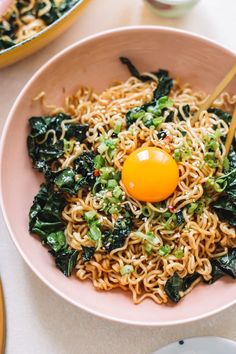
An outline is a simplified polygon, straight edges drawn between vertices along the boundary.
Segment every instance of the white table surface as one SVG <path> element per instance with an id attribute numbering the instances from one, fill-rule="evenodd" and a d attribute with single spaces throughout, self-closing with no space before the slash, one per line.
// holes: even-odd
<path id="1" fill-rule="evenodd" d="M 149 353 L 162 346 L 176 340 L 186 337 L 206 335 L 213 335 L 226 337 L 236 340 L 236 306 L 205 320 L 176 327 L 164 328 L 154 328 L 134 327 L 101 319 L 80 310 L 63 300 L 44 285 L 32 272 L 21 258 L 11 240 L 1 214 L 0 215 L 1 242 L 0 247 L 0 268 L 5 296 L 7 315 L 7 331 L 6 354 L 102 354 L 115 353 L 134 354 Z M 0 70 L 0 132 L 13 102 L 23 86 L 36 70 L 51 57 L 65 47 L 86 36 L 97 32 L 116 27 L 143 24 L 162 25 L 180 28 L 201 34 L 215 40 L 236 51 L 236 0 L 202 0 L 192 12 L 184 18 L 178 19 L 162 19 L 153 14 L 142 0 L 92 0 L 73 26 L 65 33 L 51 44 L 36 54 L 8 68 Z"/>

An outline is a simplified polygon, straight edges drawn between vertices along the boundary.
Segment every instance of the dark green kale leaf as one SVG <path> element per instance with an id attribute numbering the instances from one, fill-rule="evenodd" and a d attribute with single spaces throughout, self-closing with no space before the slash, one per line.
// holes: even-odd
<path id="1" fill-rule="evenodd" d="M 227 171 L 224 172 L 229 172 L 233 170 L 234 169 L 236 169 L 236 139 L 234 138 L 233 144 L 231 146 L 228 157 L 229 165 L 229 167 Z"/>
<path id="2" fill-rule="evenodd" d="M 221 183 L 226 183 L 226 187 L 217 200 L 212 203 L 212 207 L 219 217 L 219 218 L 224 220 L 228 222 L 232 226 L 236 227 L 236 169 L 234 169 L 227 174 L 219 178 L 223 182 Z"/>
<path id="3" fill-rule="evenodd" d="M 43 9 L 46 5 L 47 6 L 42 0 L 38 0 L 35 7 L 36 15 L 37 17 L 42 19 L 45 23 L 47 25 L 49 25 L 54 22 L 60 17 L 60 13 L 54 1 L 55 0 L 50 0 L 50 4 L 51 4 L 50 10 L 45 13 L 41 16 L 39 16 L 39 11 Z"/>
<path id="4" fill-rule="evenodd" d="M 40 236 L 42 241 L 46 242 L 47 237 L 50 233 L 62 230 L 65 228 L 65 225 L 61 218 L 61 213 L 64 208 L 66 204 L 66 200 L 62 194 L 51 191 L 44 183 L 40 190 L 34 199 L 33 204 L 30 210 L 29 215 L 29 228 L 30 232 L 34 233 Z"/>
<path id="5" fill-rule="evenodd" d="M 236 140 L 235 137 L 232 143 L 228 157 L 228 162 L 224 169 L 225 175 L 217 178 L 216 181 L 221 186 L 223 186 L 223 190 L 221 194 L 219 194 L 219 198 L 215 201 L 213 201 L 212 206 L 214 210 L 217 214 L 219 218 L 228 222 L 232 226 L 236 227 Z"/>
<path id="6" fill-rule="evenodd" d="M 146 82 L 146 81 L 150 81 L 152 79 L 149 76 L 141 75 L 139 71 L 132 63 L 127 57 L 120 57 L 120 59 L 121 63 L 127 65 L 127 67 L 131 75 L 137 78 L 141 81 Z"/>
<path id="7" fill-rule="evenodd" d="M 6 21 L 0 20 L 0 50 L 8 49 L 9 48 L 15 45 L 16 35 L 17 30 L 18 32 L 19 27 L 18 14 L 17 16 L 16 11 L 12 11 L 12 12 L 8 17 Z"/>
<path id="8" fill-rule="evenodd" d="M 236 248 L 234 248 L 229 250 L 227 254 L 221 257 L 212 260 L 211 262 L 212 266 L 212 270 L 211 274 L 212 278 L 206 283 L 211 284 L 227 274 L 236 280 Z M 182 278 L 176 273 L 171 277 L 167 280 L 165 287 L 165 291 L 170 299 L 175 302 L 177 302 L 181 299 L 182 293 L 189 289 L 192 284 L 202 275 L 196 272 L 191 275 L 187 275 L 186 277 Z"/>
<path id="9" fill-rule="evenodd" d="M 31 128 L 30 136 L 34 138 L 43 138 L 47 131 L 51 129 L 55 131 L 57 139 L 59 139 L 62 133 L 62 129 L 61 125 L 63 121 L 67 120 L 67 121 L 71 119 L 71 116 L 68 115 L 61 112 L 57 114 L 52 116 L 46 116 L 32 117 L 28 120 Z M 76 138 L 77 141 L 82 142 L 86 137 L 86 133 L 89 127 L 88 124 L 70 123 L 65 123 L 65 137 L 68 141 L 72 137 Z M 50 143 L 52 140 L 50 136 Z"/>
<path id="10" fill-rule="evenodd" d="M 49 172 L 50 168 L 49 169 L 50 164 L 64 154 L 64 140 L 57 140 L 56 143 L 53 143 L 53 135 L 49 133 L 46 140 L 42 143 L 39 142 L 44 140 L 45 136 L 49 130 L 53 130 L 55 133 L 57 139 L 60 139 L 62 132 L 62 128 L 61 126 L 63 121 L 72 119 L 70 116 L 60 112 L 54 116 L 32 117 L 29 120 L 31 130 L 29 135 L 27 141 L 28 152 L 33 161 L 34 167 L 45 174 L 45 175 Z M 69 123 L 65 125 L 65 139 L 75 138 L 77 141 L 82 142 L 86 137 L 86 133 L 88 129 L 88 125 L 86 124 Z"/>
<path id="11" fill-rule="evenodd" d="M 33 138 L 42 138 L 46 133 L 48 129 L 47 127 L 48 125 L 46 121 L 47 119 L 47 117 L 43 117 L 39 116 L 41 117 L 31 117 L 29 120 L 30 127 L 31 129 L 30 136 Z"/>
<path id="12" fill-rule="evenodd" d="M 92 187 L 96 181 L 96 176 L 94 175 L 95 167 L 94 159 L 96 155 L 90 152 L 84 152 L 75 160 L 74 165 L 75 163 L 74 169 L 70 168 L 69 167 L 55 172 L 50 170 L 46 171 L 45 176 L 47 183 L 52 185 L 56 191 L 67 193 L 71 195 L 75 195 L 79 189 L 83 188 Z M 78 179 L 75 178 L 80 175 L 82 176 Z"/>
<path id="13" fill-rule="evenodd" d="M 65 13 L 67 11 L 72 8 L 75 4 L 79 2 L 81 0 L 64 0 L 60 3 L 59 7 L 59 10 L 61 14 Z"/>
<path id="14" fill-rule="evenodd" d="M 82 246 L 82 257 L 84 262 L 86 262 L 90 260 L 94 254 L 96 249 L 97 248 L 93 247 Z"/>
<path id="15" fill-rule="evenodd" d="M 178 113 L 177 114 L 180 121 L 185 120 L 185 118 L 186 117 L 191 117 L 190 116 L 190 106 L 187 104 L 183 106 L 182 109 L 185 116 L 185 117 L 184 117 L 180 111 L 180 109 L 178 109 Z M 167 117 L 166 116 L 165 122 L 172 122 L 174 117 L 174 111 L 170 111 Z"/>
<path id="16" fill-rule="evenodd" d="M 50 250 L 49 251 L 55 259 L 56 266 L 67 276 L 70 275 L 76 263 L 78 251 L 70 249 L 68 245 L 64 234 L 65 224 L 62 219 L 62 211 L 66 205 L 66 201 L 63 194 L 51 190 L 49 186 L 43 184 L 40 190 L 34 199 L 29 215 L 29 229 L 31 233 L 35 233 L 41 237 L 42 243 L 48 246 Z"/>
<path id="17" fill-rule="evenodd" d="M 183 278 L 181 278 L 176 272 L 173 276 L 168 279 L 165 285 L 164 289 L 169 299 L 177 303 L 181 298 L 180 292 L 182 291 L 183 285 Z"/>
<path id="18" fill-rule="evenodd" d="M 235 279 L 236 279 L 236 248 L 233 248 L 229 250 L 227 254 L 221 257 L 217 258 L 212 261 L 213 264 L 218 267 L 221 271 Z"/>
<path id="19" fill-rule="evenodd" d="M 157 134 L 157 138 L 161 140 L 165 139 L 167 135 L 167 132 L 161 129 Z"/>
<path id="20" fill-rule="evenodd" d="M 230 124 L 232 117 L 233 116 L 229 113 L 217 108 L 212 108 L 212 107 L 207 110 L 209 114 L 210 113 L 214 113 L 218 118 L 223 120 L 224 121 L 228 124 Z"/>
<path id="21" fill-rule="evenodd" d="M 195 273 L 188 275 L 183 278 L 183 282 L 182 291 L 185 291 L 189 289 L 190 287 L 195 281 L 196 280 L 201 276 L 199 273 L 195 272 Z"/>
<path id="22" fill-rule="evenodd" d="M 130 233 L 131 231 L 132 224 L 131 219 L 127 218 L 126 219 L 122 218 L 120 218 L 115 224 L 113 230 L 109 231 L 105 231 L 102 236 L 102 244 L 105 249 L 109 252 L 110 252 L 115 249 L 122 247 L 124 244 L 126 239 Z"/>
<path id="23" fill-rule="evenodd" d="M 30 224 L 30 232 L 33 233 L 37 234 L 41 237 L 42 241 L 42 242 L 46 242 L 46 240 L 48 233 L 51 233 L 55 231 L 61 230 L 65 228 L 65 224 L 60 220 L 53 220 L 53 219 L 50 221 L 44 220 L 43 214 L 42 216 L 41 214 L 39 218 L 38 215 Z"/>
<path id="24" fill-rule="evenodd" d="M 185 118 L 186 117 L 189 117 L 190 115 L 190 106 L 187 104 L 182 107 L 183 113 L 184 113 L 185 117 L 182 115 L 179 109 L 178 110 L 178 116 L 179 120 L 185 120 Z"/>
<path id="25" fill-rule="evenodd" d="M 73 195 L 77 193 L 79 188 L 79 184 L 75 179 L 76 173 L 70 168 L 69 168 L 64 169 L 64 170 L 56 172 L 56 175 L 54 179 L 54 183 L 60 192 L 63 192 Z"/>
<path id="26" fill-rule="evenodd" d="M 22 9 L 30 4 L 29 0 L 19 0 L 16 2 L 16 6 L 18 10 L 22 10 Z"/>
<path id="27" fill-rule="evenodd" d="M 94 161 L 95 155 L 93 152 L 83 152 L 75 161 L 75 172 L 82 175 L 81 181 L 80 179 L 78 183 L 79 188 L 89 186 L 93 186 L 96 181 L 96 176 L 94 175 L 95 165 Z"/>
<path id="28" fill-rule="evenodd" d="M 11 40 L 7 40 L 0 37 L 0 50 L 8 49 L 9 48 L 15 45 L 16 44 L 15 42 Z"/>
<path id="29" fill-rule="evenodd" d="M 67 123 L 66 128 L 65 138 L 68 140 L 72 138 L 75 138 L 77 141 L 82 142 L 84 139 L 85 141 L 87 130 L 88 132 L 89 125 L 87 124 L 68 124 Z"/>
<path id="30" fill-rule="evenodd" d="M 167 70 L 163 70 L 161 68 L 158 72 L 154 73 L 158 78 L 158 85 L 155 91 L 154 92 L 154 99 L 158 100 L 160 98 L 164 96 L 168 96 L 172 88 L 173 84 L 173 79 L 169 77 L 169 74 Z"/>
<path id="31" fill-rule="evenodd" d="M 55 259 L 55 263 L 57 267 L 58 268 L 62 271 L 65 276 L 69 277 L 71 274 L 76 264 L 77 259 L 79 252 L 79 251 L 72 249 L 67 248 L 60 250 L 58 252 L 52 251 L 54 250 L 49 251 L 53 256 Z"/>
<path id="32" fill-rule="evenodd" d="M 182 210 L 179 210 L 179 211 L 175 213 L 176 217 L 176 225 L 179 226 L 183 224 L 185 220 L 183 214 Z"/>
<path id="33" fill-rule="evenodd" d="M 176 273 L 171 277 L 168 279 L 165 285 L 164 289 L 166 293 L 170 300 L 177 303 L 181 298 L 182 293 L 189 289 L 192 284 L 200 277 L 200 274 L 196 272 L 183 278 L 182 278 Z"/>
<path id="34" fill-rule="evenodd" d="M 52 162 L 52 161 L 57 159 L 64 154 L 64 144 L 62 140 L 57 141 L 54 145 L 50 142 L 45 141 L 43 144 L 38 144 L 35 138 L 28 136 L 27 143 L 28 151 L 29 155 L 32 159 L 35 168 L 44 173 L 48 170 L 48 163 Z"/>
<path id="35" fill-rule="evenodd" d="M 167 70 L 166 70 L 161 69 L 156 72 L 152 72 L 158 79 L 158 86 L 154 92 L 154 96 L 153 98 L 157 100 L 162 97 L 164 96 L 168 96 L 173 85 L 173 81 L 172 78 L 170 78 Z M 141 75 L 137 68 L 136 68 L 128 58 L 124 57 L 120 57 L 120 61 L 127 66 L 129 70 L 131 75 L 135 77 L 144 82 L 148 81 L 152 79 L 150 77 L 145 75 Z"/>
<path id="36" fill-rule="evenodd" d="M 226 221 L 231 225 L 235 227 L 236 227 L 236 204 L 235 200 L 230 200 L 232 199 L 228 196 L 226 195 L 221 197 L 214 203 L 213 208 L 215 212 L 216 212 L 220 219 L 222 219 Z"/>
<path id="37" fill-rule="evenodd" d="M 212 284 L 219 279 L 224 276 L 225 276 L 225 274 L 217 265 L 214 261 L 211 262 L 212 266 L 211 279 L 208 281 L 207 282 L 208 284 Z"/>
<path id="38" fill-rule="evenodd" d="M 167 117 L 166 116 L 165 122 L 168 122 L 166 123 L 171 122 L 172 122 L 174 117 L 174 111 L 170 111 Z"/>
<path id="39" fill-rule="evenodd" d="M 163 114 L 166 109 L 172 105 L 172 101 L 168 100 L 168 96 L 173 85 L 173 80 L 168 76 L 168 71 L 160 69 L 159 71 L 153 73 L 158 79 L 158 85 L 153 94 L 153 99 L 149 102 L 144 104 L 139 107 L 135 107 L 126 113 L 126 122 L 127 128 L 138 120 L 136 119 L 141 119 L 145 125 L 145 126 L 149 127 L 153 126 L 156 128 L 164 121 Z M 145 75 L 141 75 L 135 66 L 131 62 L 128 58 L 122 57 L 120 59 L 122 63 L 127 65 L 129 70 L 132 75 L 136 77 L 142 81 L 147 81 L 152 79 Z"/>
<path id="40" fill-rule="evenodd" d="M 43 143 L 38 143 L 43 140 L 48 130 L 53 129 L 55 132 L 58 139 L 61 133 L 61 125 L 62 121 L 70 117 L 60 113 L 56 116 L 36 117 L 31 117 L 29 120 L 31 130 L 29 136 L 28 134 L 27 143 L 28 151 L 29 155 L 32 159 L 35 168 L 44 173 L 48 170 L 48 164 L 57 159 L 64 154 L 64 145 L 63 140 L 58 140 L 54 145 L 52 138 L 51 133 Z"/>

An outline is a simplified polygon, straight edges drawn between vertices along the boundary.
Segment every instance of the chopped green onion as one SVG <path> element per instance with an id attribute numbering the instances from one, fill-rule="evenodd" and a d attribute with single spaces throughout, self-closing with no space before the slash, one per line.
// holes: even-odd
<path id="1" fill-rule="evenodd" d="M 168 209 L 166 212 L 162 213 L 162 217 L 166 219 L 167 219 L 172 216 L 172 214 Z"/>
<path id="2" fill-rule="evenodd" d="M 98 151 L 101 155 L 102 154 L 108 150 L 108 147 L 105 142 L 101 142 L 101 143 L 98 147 Z"/>
<path id="3" fill-rule="evenodd" d="M 215 152 L 219 146 L 218 142 L 213 140 L 211 140 L 207 143 L 206 147 L 208 151 L 212 151 Z"/>
<path id="4" fill-rule="evenodd" d="M 160 241 L 158 237 L 156 237 L 156 235 L 152 232 L 147 232 L 147 234 L 144 233 L 139 231 L 135 231 L 137 232 L 134 232 L 135 236 L 136 236 L 150 243 L 155 246 L 155 245 L 160 244 Z"/>
<path id="5" fill-rule="evenodd" d="M 118 199 L 122 196 L 123 192 L 121 188 L 118 186 L 116 186 L 113 191 L 113 193 L 112 193 L 114 197 Z"/>
<path id="6" fill-rule="evenodd" d="M 167 96 L 162 96 L 164 97 L 159 98 L 156 102 L 155 106 L 153 108 L 151 113 L 152 113 L 157 116 L 160 116 L 162 114 L 162 110 L 165 108 L 169 108 L 173 106 L 173 101 L 169 100 Z"/>
<path id="7" fill-rule="evenodd" d="M 96 169 L 99 169 L 104 166 L 105 162 L 104 158 L 100 155 L 96 155 L 94 159 L 94 165 Z"/>
<path id="8" fill-rule="evenodd" d="M 162 117 L 157 117 L 159 118 L 154 118 L 153 120 L 153 124 L 156 128 L 160 126 L 164 121 L 164 118 Z"/>
<path id="9" fill-rule="evenodd" d="M 155 208 L 160 209 L 166 209 L 167 208 L 166 201 L 165 200 L 160 202 L 154 203 Z"/>
<path id="10" fill-rule="evenodd" d="M 222 137 L 223 134 L 222 133 L 220 130 L 221 129 L 216 129 L 215 133 L 211 136 L 213 137 L 211 138 L 218 139 L 221 137 Z"/>
<path id="11" fill-rule="evenodd" d="M 113 196 L 112 197 L 108 197 L 109 201 L 114 204 L 116 204 L 120 202 L 120 199 L 117 198 Z"/>
<path id="12" fill-rule="evenodd" d="M 222 177 L 221 179 L 220 177 L 216 179 L 214 177 L 210 177 L 206 180 L 205 187 L 208 189 L 212 189 L 216 192 L 219 193 L 223 192 L 227 185 L 227 181 Z"/>
<path id="13" fill-rule="evenodd" d="M 95 220 L 97 218 L 97 214 L 96 211 L 92 210 L 90 211 L 89 211 L 84 214 L 84 218 L 88 223 Z"/>
<path id="14" fill-rule="evenodd" d="M 189 159 L 190 158 L 192 153 L 192 149 L 188 148 L 185 148 L 182 152 L 182 160 L 184 161 Z"/>
<path id="15" fill-rule="evenodd" d="M 147 112 L 150 113 L 154 114 L 155 108 L 155 106 L 151 106 L 151 105 L 147 107 Z"/>
<path id="16" fill-rule="evenodd" d="M 195 211 L 198 207 L 198 203 L 194 202 L 190 204 L 188 208 L 188 212 L 191 216 L 192 215 L 196 212 Z"/>
<path id="17" fill-rule="evenodd" d="M 223 161 L 223 166 L 225 171 L 228 171 L 230 167 L 230 163 L 228 158 L 226 156 Z"/>
<path id="18" fill-rule="evenodd" d="M 48 235 L 47 238 L 47 243 L 51 248 L 53 250 L 56 252 L 57 252 L 61 249 L 66 245 L 66 239 L 63 231 L 56 231 L 58 232 L 53 232 Z"/>
<path id="19" fill-rule="evenodd" d="M 115 134 L 119 134 L 121 131 L 122 125 L 122 121 L 121 120 L 117 120 L 115 124 L 114 131 Z"/>
<path id="20" fill-rule="evenodd" d="M 64 146 L 64 152 L 66 153 L 70 153 L 68 154 L 72 153 L 75 143 L 75 142 L 76 141 L 72 140 L 69 141 L 65 139 L 63 140 Z"/>
<path id="21" fill-rule="evenodd" d="M 100 239 L 102 235 L 100 230 L 96 224 L 92 224 L 89 230 L 88 235 L 89 236 L 91 240 L 96 241 L 98 241 Z"/>
<path id="22" fill-rule="evenodd" d="M 208 165 L 211 168 L 216 168 L 217 166 L 215 155 L 215 153 L 213 152 L 209 152 L 205 154 L 204 160 Z"/>
<path id="23" fill-rule="evenodd" d="M 148 256 L 150 256 L 152 253 L 153 249 L 153 245 L 151 243 L 147 242 L 145 242 L 144 245 L 144 249 Z"/>
<path id="24" fill-rule="evenodd" d="M 144 110 L 140 110 L 137 112 L 133 111 L 132 113 L 131 111 L 130 118 L 130 119 L 135 120 L 140 119 L 138 118 L 143 118 L 145 114 L 145 111 Z"/>
<path id="25" fill-rule="evenodd" d="M 173 158 L 178 162 L 187 160 L 191 157 L 192 151 L 193 150 L 187 147 L 183 146 L 183 147 L 175 149 Z"/>
<path id="26" fill-rule="evenodd" d="M 107 188 L 113 190 L 117 185 L 117 181 L 115 179 L 111 179 L 107 181 Z"/>
<path id="27" fill-rule="evenodd" d="M 100 170 L 100 175 L 101 179 L 107 180 L 112 179 L 114 172 L 115 172 L 113 167 L 102 167 Z"/>
<path id="28" fill-rule="evenodd" d="M 111 215 L 114 214 L 118 214 L 120 212 L 120 208 L 118 207 L 119 206 L 113 205 L 108 209 L 110 210 L 108 210 Z"/>
<path id="29" fill-rule="evenodd" d="M 131 265 L 124 265 L 122 268 L 121 266 L 120 273 L 122 276 L 128 274 L 132 273 L 134 270 L 133 266 Z"/>
<path id="30" fill-rule="evenodd" d="M 178 148 L 174 150 L 174 156 L 173 156 L 175 160 L 175 161 L 180 162 L 181 158 L 181 152 L 179 148 Z"/>
<path id="31" fill-rule="evenodd" d="M 175 257 L 179 259 L 183 258 L 184 254 L 184 251 L 181 249 L 176 249 L 174 253 Z"/>
<path id="32" fill-rule="evenodd" d="M 157 102 L 158 103 L 158 107 L 161 109 L 165 108 L 169 108 L 173 106 L 173 101 L 168 98 L 167 96 L 162 96 L 164 97 L 159 98 Z"/>
<path id="33" fill-rule="evenodd" d="M 198 215 L 202 215 L 205 206 L 204 199 L 202 198 L 197 201 L 192 203 L 188 206 L 188 213 L 191 215 L 195 214 Z"/>
<path id="34" fill-rule="evenodd" d="M 171 251 L 171 247 L 167 244 L 162 246 L 161 246 L 158 251 L 159 255 L 162 256 L 167 256 Z"/>
<path id="35" fill-rule="evenodd" d="M 151 209 L 151 207 L 150 209 L 147 205 L 143 207 L 142 208 L 142 214 L 147 217 L 150 217 L 152 215 L 153 211 Z"/>

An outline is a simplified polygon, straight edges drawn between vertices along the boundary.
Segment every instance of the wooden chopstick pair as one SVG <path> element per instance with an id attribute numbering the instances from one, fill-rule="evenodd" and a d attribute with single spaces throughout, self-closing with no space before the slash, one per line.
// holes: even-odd
<path id="1" fill-rule="evenodd" d="M 208 98 L 202 105 L 199 110 L 194 116 L 195 120 L 197 120 L 203 110 L 207 110 L 219 95 L 232 80 L 236 74 L 236 64 L 235 64 L 224 78 L 217 86 L 213 92 Z M 236 104 L 235 106 L 232 119 L 230 125 L 225 144 L 226 152 L 226 156 L 228 155 L 232 141 L 234 137 L 236 128 Z"/>

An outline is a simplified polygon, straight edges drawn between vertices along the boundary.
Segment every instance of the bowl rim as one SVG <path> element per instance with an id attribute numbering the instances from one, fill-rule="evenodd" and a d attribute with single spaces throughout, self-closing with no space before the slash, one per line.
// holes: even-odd
<path id="1" fill-rule="evenodd" d="M 171 349 L 171 347 L 180 341 L 188 342 L 192 342 L 196 344 L 198 344 L 194 342 L 203 341 L 201 340 L 206 341 L 204 340 L 211 341 L 216 341 L 216 340 L 224 343 L 227 342 L 227 343 L 233 345 L 235 348 L 236 346 L 236 342 L 232 339 L 223 336 L 205 335 L 201 335 L 203 336 L 198 336 L 184 337 L 178 340 L 172 341 L 169 343 L 154 351 L 152 354 L 159 354 L 159 350 L 160 352 L 167 349 Z"/>
<path id="2" fill-rule="evenodd" d="M 32 41 L 36 39 L 42 35 L 46 32 L 50 30 L 65 18 L 68 16 L 78 8 L 90 0 L 77 0 L 79 1 L 75 4 L 67 11 L 60 17 L 58 19 L 47 26 L 43 28 L 43 29 L 36 33 L 32 36 L 22 41 L 21 41 L 10 47 L 2 50 L 0 52 L 0 57 L 12 51 L 12 52 L 16 49 L 23 45 Z"/>
<path id="3" fill-rule="evenodd" d="M 3 189 L 2 180 L 3 170 L 2 168 L 4 147 L 7 135 L 8 129 L 18 105 L 31 83 L 37 79 L 46 68 L 58 59 L 71 51 L 78 46 L 95 40 L 98 38 L 109 36 L 115 33 L 126 32 L 133 32 L 142 30 L 175 33 L 184 35 L 190 38 L 196 39 L 212 45 L 217 48 L 223 50 L 226 54 L 234 55 L 236 60 L 236 53 L 215 41 L 203 36 L 187 31 L 164 26 L 146 25 L 139 25 L 135 26 L 127 26 L 110 29 L 86 37 L 72 44 L 65 48 L 43 64 L 32 76 L 23 87 L 21 91 L 16 98 L 5 122 L 2 133 L 0 145 L 0 204 L 2 208 L 3 217 L 12 240 L 25 262 L 43 283 L 45 283 L 48 287 L 65 300 L 79 308 L 99 317 L 117 322 L 131 325 L 152 327 L 157 326 L 168 326 L 179 325 L 203 319 L 216 314 L 228 308 L 236 303 L 236 299 L 216 309 L 211 310 L 203 314 L 180 320 L 170 320 L 163 323 L 158 321 L 151 323 L 147 321 L 135 320 L 128 320 L 124 318 L 118 318 L 90 308 L 72 299 L 57 288 L 41 275 L 37 268 L 33 265 L 31 261 L 24 253 L 15 237 L 10 224 L 5 207 L 3 196 Z"/>

